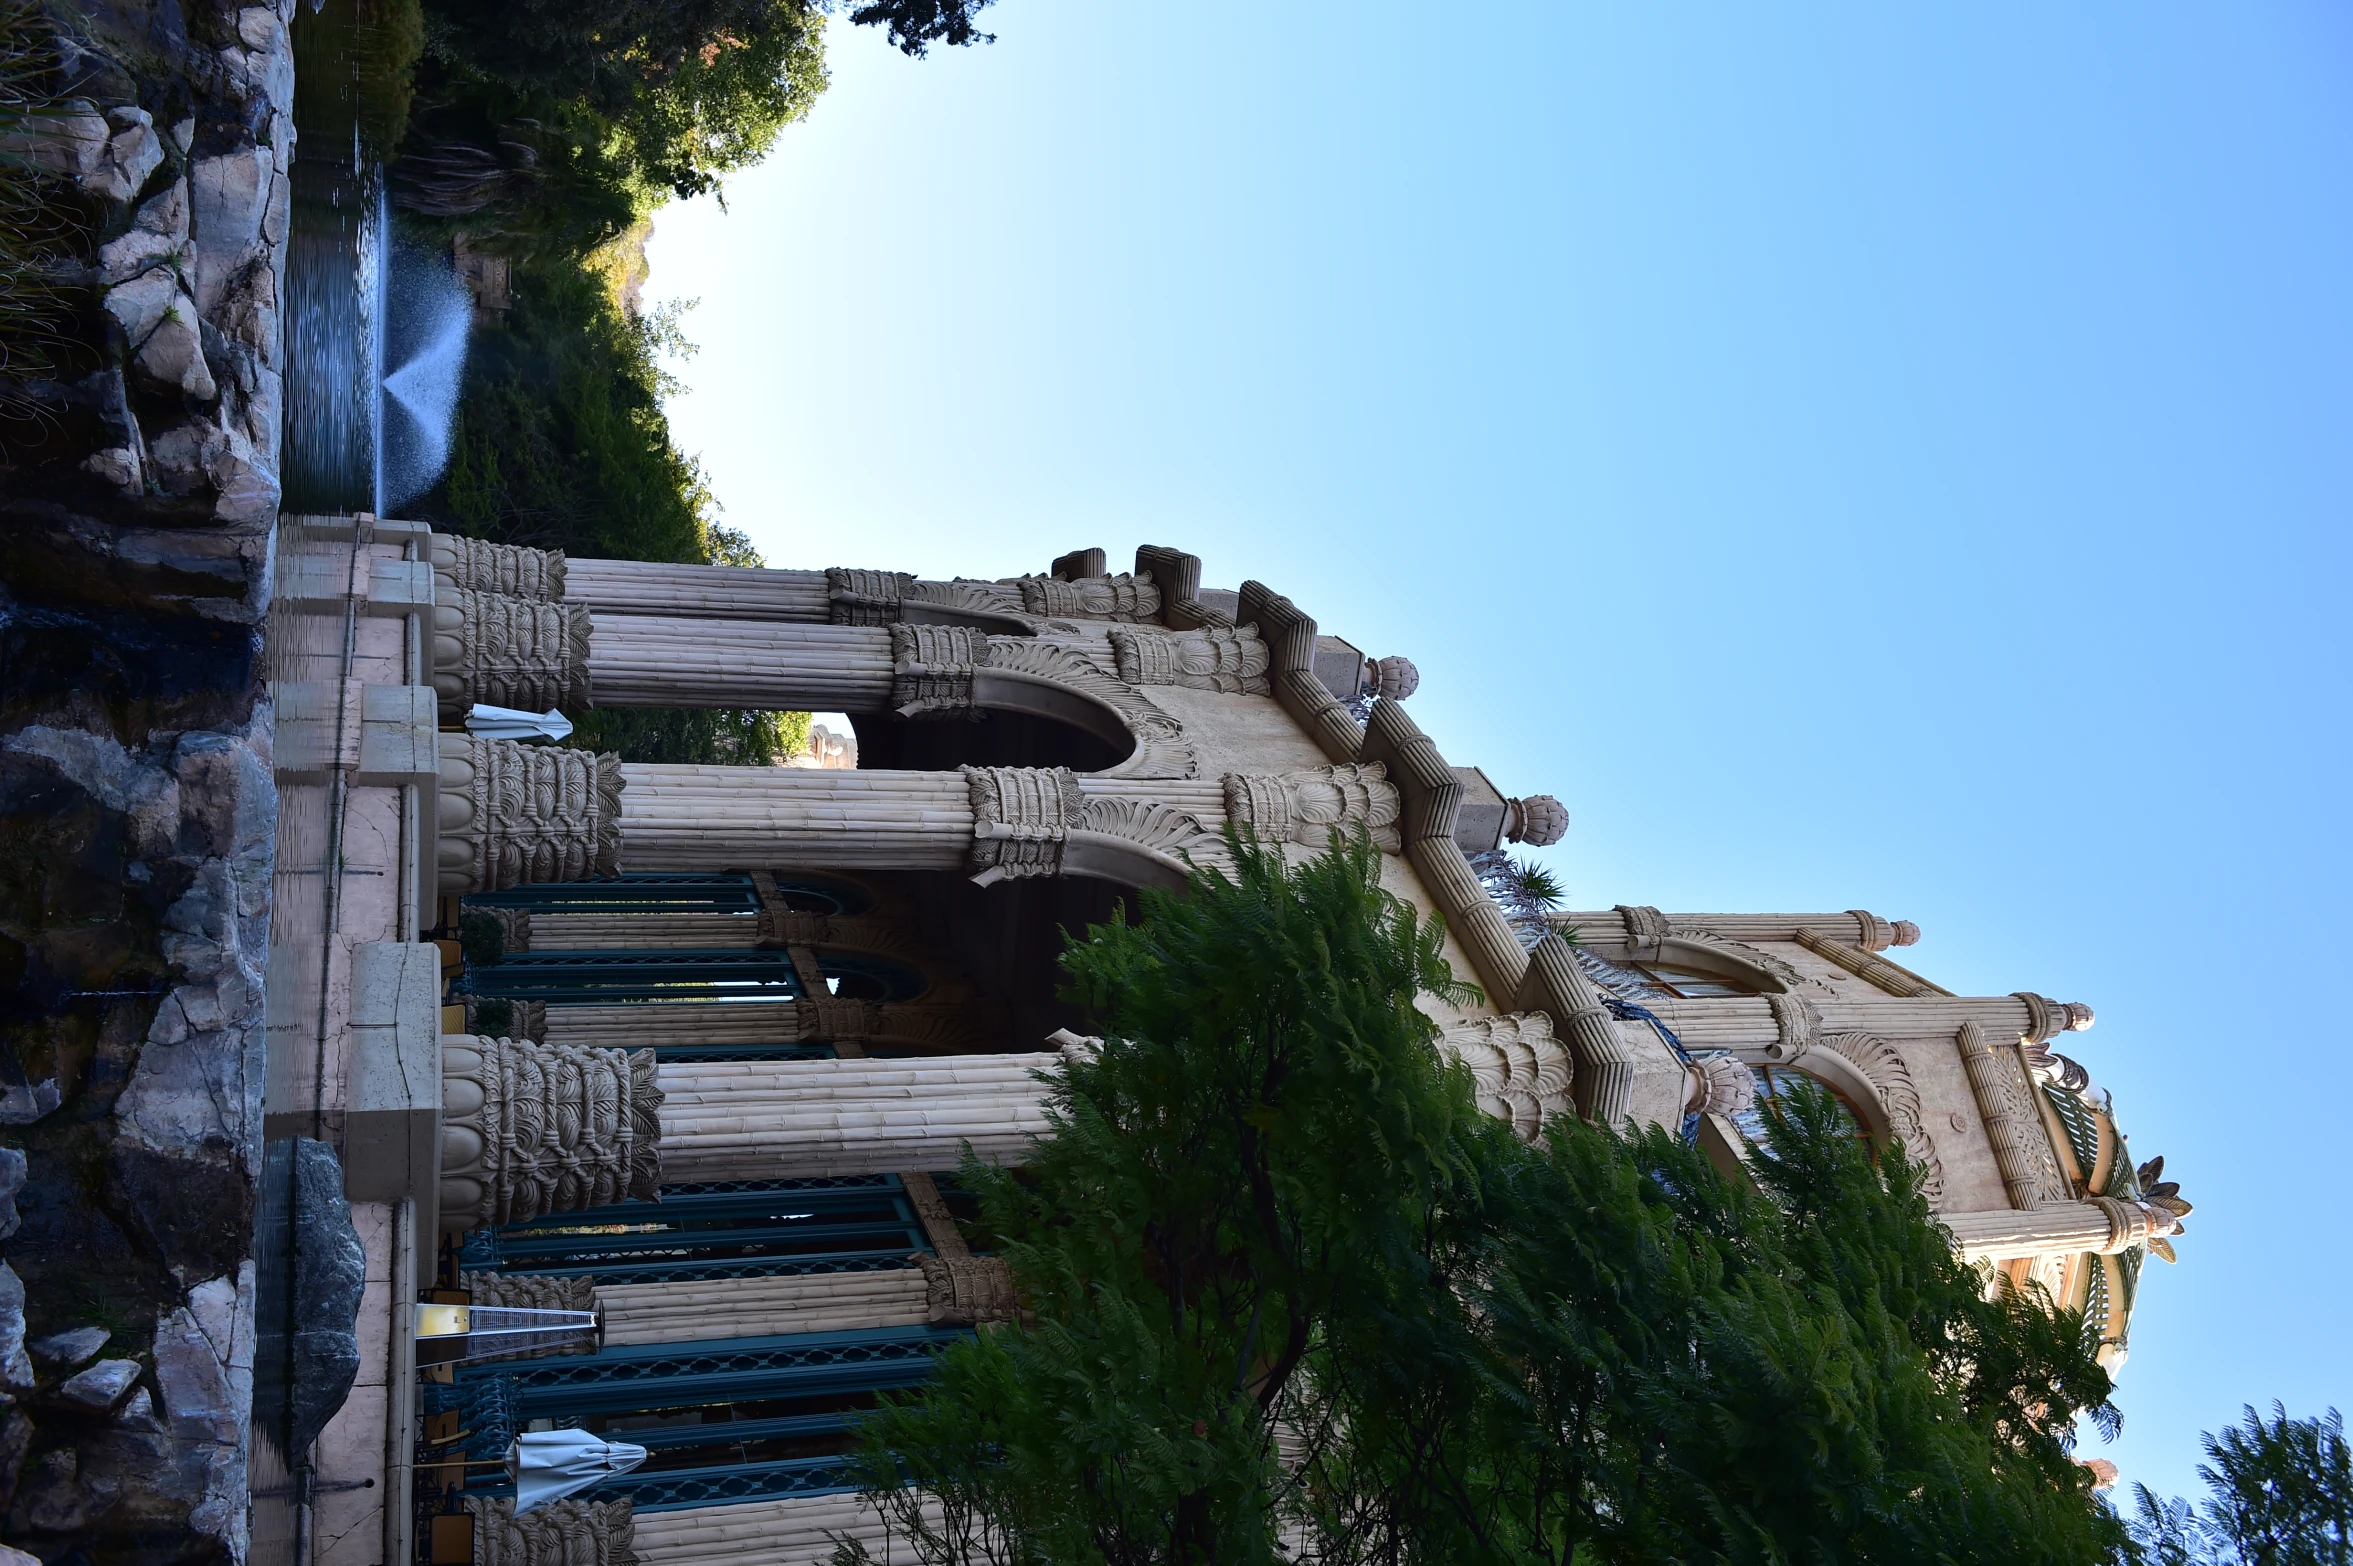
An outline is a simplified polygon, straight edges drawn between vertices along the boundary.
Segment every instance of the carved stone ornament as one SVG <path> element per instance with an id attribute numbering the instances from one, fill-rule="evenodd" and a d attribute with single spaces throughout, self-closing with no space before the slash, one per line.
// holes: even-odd
<path id="1" fill-rule="evenodd" d="M 1712 1055 L 1696 1061 L 1690 1068 L 1692 1083 L 1686 1106 L 1689 1112 L 1731 1117 L 1745 1113 L 1754 1105 L 1757 1079 L 1749 1067 L 1730 1055 Z"/>
<path id="2" fill-rule="evenodd" d="M 2091 1007 L 2078 1003 L 2061 1003 L 2030 992 L 2014 992 L 2014 996 L 2025 1004 L 2029 1013 L 2029 1023 L 2025 1036 L 2028 1042 L 2038 1044 L 2065 1031 L 2086 1031 L 2094 1025 L 2095 1016 Z"/>
<path id="3" fill-rule="evenodd" d="M 511 1308 L 576 1311 L 596 1310 L 595 1281 L 592 1277 L 467 1271 L 460 1274 L 459 1286 L 470 1294 L 473 1304 Z"/>
<path id="4" fill-rule="evenodd" d="M 1393 655 L 1372 660 L 1369 681 L 1372 693 L 1381 700 L 1401 701 L 1413 695 L 1418 688 L 1419 680 L 1418 668 L 1408 658 Z"/>
<path id="5" fill-rule="evenodd" d="M 1005 1262 L 995 1257 L 945 1257 L 919 1254 L 914 1260 L 926 1279 L 930 1323 L 937 1325 L 972 1325 L 1012 1321 L 1021 1314 L 1020 1302 Z"/>
<path id="6" fill-rule="evenodd" d="M 1148 574 L 1132 576 L 1124 573 L 1066 581 L 1048 577 L 1026 577 L 1017 579 L 1023 610 L 1032 617 L 1047 618 L 1113 620 L 1127 622 L 1158 620 L 1162 596 Z"/>
<path id="7" fill-rule="evenodd" d="M 542 1505 L 517 1518 L 514 1497 L 491 1498 L 470 1494 L 463 1499 L 476 1520 L 473 1566 L 638 1566 L 631 1501 L 626 1497 L 609 1503 L 568 1498 Z"/>
<path id="8" fill-rule="evenodd" d="M 2063 1175 L 2017 1047 L 1992 1041 L 1979 1024 L 1972 1020 L 1957 1031 L 1956 1042 L 2008 1196 L 2014 1209 L 2074 1200 L 2074 1193 Z"/>
<path id="9" fill-rule="evenodd" d="M 490 907 L 468 911 L 486 913 L 496 922 L 500 930 L 502 955 L 526 954 L 531 950 L 531 910 L 519 908 Z"/>
<path id="10" fill-rule="evenodd" d="M 1059 875 L 1067 832 L 1085 806 L 1073 773 L 1067 768 L 964 767 L 975 824 L 972 863 L 975 872 L 995 871 L 1001 880 Z"/>
<path id="11" fill-rule="evenodd" d="M 1134 686 L 1177 686 L 1235 694 L 1267 695 L 1271 688 L 1269 679 L 1270 653 L 1254 627 L 1228 628 L 1218 627 L 1176 632 L 1117 626 L 1107 632 L 1119 678 Z"/>
<path id="12" fill-rule="evenodd" d="M 1189 779 L 1198 776 L 1198 758 L 1184 738 L 1183 726 L 1132 685 L 1100 667 L 1080 649 L 1052 639 L 991 636 L 987 664 L 993 677 L 1026 678 L 1052 683 L 1110 710 L 1127 730 L 1135 746 L 1133 754 L 1101 775 L 1142 778 Z"/>
<path id="13" fill-rule="evenodd" d="M 581 605 L 543 602 L 486 592 L 462 590 L 438 600 L 433 610 L 435 692 L 445 712 L 460 716 L 475 702 L 537 712 L 591 703 L 588 669 L 591 622 L 588 610 Z"/>
<path id="14" fill-rule="evenodd" d="M 893 624 L 901 618 L 903 601 L 915 579 L 910 574 L 877 570 L 830 568 L 825 571 L 832 624 L 873 626 Z"/>
<path id="15" fill-rule="evenodd" d="M 1799 996 L 1787 994 L 1772 994 L 1765 997 L 1776 1026 L 1777 1042 L 1768 1051 L 1776 1061 L 1791 1061 L 1816 1042 L 1822 1023 L 1821 1014 L 1814 1006 Z"/>
<path id="16" fill-rule="evenodd" d="M 544 603 L 555 603 L 564 597 L 566 585 L 566 556 L 561 552 L 497 543 L 455 535 L 435 533 L 429 547 L 438 587 L 450 592 L 471 591 L 499 594 Z"/>
<path id="17" fill-rule="evenodd" d="M 971 714 L 975 671 L 992 660 L 991 639 L 982 632 L 964 626 L 893 623 L 890 628 L 893 651 L 893 706 L 903 716 L 946 713 Z"/>
<path id="18" fill-rule="evenodd" d="M 458 1035 L 443 1039 L 443 1114 L 440 1199 L 443 1228 L 466 1229 L 506 1224 L 630 1199 L 657 1200 L 660 1174 L 660 1091 L 655 1085 L 655 1055 L 650 1049 L 632 1052 Z"/>
<path id="19" fill-rule="evenodd" d="M 497 1031 L 503 1036 L 543 1043 L 546 1039 L 547 1017 L 547 1003 L 539 1000 L 509 999 L 507 1003 L 511 1008 L 511 1023 L 506 1029 Z M 481 1000 L 469 994 L 462 1000 L 466 1027 L 469 1033 L 490 1032 L 477 1024 Z"/>
<path id="20" fill-rule="evenodd" d="M 1616 910 L 1624 922 L 1627 945 L 1631 954 L 1637 958 L 1657 956 L 1664 941 L 1672 933 L 1669 921 L 1659 909 L 1645 905 L 1617 905 Z"/>
<path id="21" fill-rule="evenodd" d="M 1387 781 L 1383 763 L 1344 764 L 1277 774 L 1227 774 L 1223 780 L 1227 817 L 1267 843 L 1291 842 L 1318 849 L 1326 848 L 1335 829 L 1348 836 L 1359 826 L 1367 828 L 1377 846 L 1389 853 L 1400 852 L 1401 801 L 1396 787 Z"/>
<path id="22" fill-rule="evenodd" d="M 1675 938 L 1720 952 L 1737 963 L 1753 967 L 1791 990 L 1807 987 L 1828 991 L 1831 987 L 1817 980 L 1810 980 L 1785 960 L 1761 948 L 1703 927 L 1677 924 L 1671 928 Z"/>
<path id="23" fill-rule="evenodd" d="M 619 756 L 452 734 L 439 735 L 438 864 L 443 895 L 496 890 L 530 883 L 582 880 L 613 875 L 619 870 L 621 776 Z"/>
<path id="24" fill-rule="evenodd" d="M 1519 1140 L 1533 1142 L 1545 1121 L 1556 1114 L 1575 1112 L 1572 1057 L 1555 1037 L 1549 1015 L 1530 1011 L 1449 1026 L 1441 1035 L 1440 1049 L 1465 1065 L 1473 1076 L 1477 1102 L 1484 1112 L 1509 1124 Z"/>
<path id="25" fill-rule="evenodd" d="M 1883 1038 L 1862 1031 L 1825 1034 L 1816 1041 L 1816 1047 L 1838 1054 L 1866 1079 L 1878 1099 L 1894 1138 L 1903 1144 L 1907 1158 L 1923 1166 L 1922 1193 L 1932 1205 L 1942 1201 L 1946 1187 L 1945 1173 L 1925 1121 L 1920 1093 L 1899 1050 Z"/>
<path id="26" fill-rule="evenodd" d="M 1915 945 L 1921 939 L 1921 928 L 1916 922 L 1900 919 L 1891 922 L 1892 935 L 1891 944 L 1899 947 Z"/>
<path id="27" fill-rule="evenodd" d="M 1555 845 L 1565 835 L 1570 819 L 1566 808 L 1553 796 L 1537 795 L 1507 801 L 1506 835 L 1509 840 L 1539 847 Z"/>

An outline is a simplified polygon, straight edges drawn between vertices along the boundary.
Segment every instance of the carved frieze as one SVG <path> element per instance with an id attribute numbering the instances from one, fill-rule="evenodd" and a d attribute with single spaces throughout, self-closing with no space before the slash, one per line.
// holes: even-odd
<path id="1" fill-rule="evenodd" d="M 1771 994 L 1764 997 L 1776 1025 L 1776 1041 L 1768 1051 L 1776 1060 L 1791 1061 L 1815 1043 L 1822 1027 L 1822 1016 L 1818 1009 L 1802 997 L 1791 994 Z"/>
<path id="2" fill-rule="evenodd" d="M 1120 679 L 1137 686 L 1177 686 L 1235 694 L 1268 695 L 1270 654 L 1254 627 L 1218 627 L 1176 632 L 1116 625 L 1107 634 Z"/>
<path id="3" fill-rule="evenodd" d="M 1048 577 L 1025 577 L 1017 580 L 1022 609 L 1031 616 L 1049 618 L 1112 620 L 1126 622 L 1153 621 L 1159 618 L 1161 595 L 1148 574 L 1137 576 L 1124 573 L 1066 581 Z"/>
<path id="4" fill-rule="evenodd" d="M 566 583 L 566 558 L 562 551 L 546 551 L 436 532 L 432 537 L 430 554 L 440 592 L 480 591 L 551 604 L 564 598 Z"/>
<path id="5" fill-rule="evenodd" d="M 467 1229 L 503 1224 L 630 1199 L 654 1200 L 659 1192 L 661 1091 L 655 1086 L 655 1056 L 651 1050 L 629 1052 L 467 1035 L 443 1041 L 440 1211 L 444 1228 Z"/>
<path id="6" fill-rule="evenodd" d="M 1073 773 L 1067 768 L 964 767 L 975 824 L 972 863 L 975 871 L 995 871 L 1000 878 L 1016 879 L 1059 875 L 1068 830 L 1085 806 Z"/>
<path id="7" fill-rule="evenodd" d="M 1401 801 L 1397 789 L 1387 781 L 1383 763 L 1337 765 L 1277 774 L 1227 774 L 1223 780 L 1228 818 L 1237 825 L 1250 828 L 1262 842 L 1290 842 L 1320 849 L 1327 846 L 1335 828 L 1345 836 L 1363 826 L 1383 851 L 1400 852 Z"/>
<path id="8" fill-rule="evenodd" d="M 1478 1104 L 1486 1113 L 1509 1124 L 1521 1141 L 1535 1141 L 1545 1120 L 1556 1114 L 1575 1112 L 1571 1053 L 1554 1036 L 1551 1019 L 1540 1011 L 1482 1019 L 1449 1027 L 1441 1034 L 1441 1049 L 1471 1070 Z"/>
<path id="9" fill-rule="evenodd" d="M 1955 1039 L 2012 1207 L 2023 1208 L 2072 1200 L 2075 1194 L 2062 1173 L 2016 1045 L 1994 1042 L 1974 1020 L 1960 1027 Z"/>
<path id="10" fill-rule="evenodd" d="M 592 1277 L 467 1271 L 460 1274 L 459 1286 L 469 1293 L 473 1304 L 528 1309 L 583 1311 L 596 1310 L 595 1281 Z"/>
<path id="11" fill-rule="evenodd" d="M 621 772 L 618 756 L 445 733 L 439 737 L 438 860 L 443 894 L 497 890 L 527 883 L 579 880 L 612 875 L 619 869 Z"/>
<path id="12" fill-rule="evenodd" d="M 445 715 L 460 716 L 475 702 L 534 711 L 590 704 L 588 672 L 591 624 L 588 610 L 581 605 L 543 602 L 484 591 L 462 590 L 440 597 L 433 610 L 434 686 Z"/>

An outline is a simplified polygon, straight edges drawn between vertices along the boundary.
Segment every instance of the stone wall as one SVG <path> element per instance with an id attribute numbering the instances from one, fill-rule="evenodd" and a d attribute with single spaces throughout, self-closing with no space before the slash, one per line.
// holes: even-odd
<path id="1" fill-rule="evenodd" d="M 258 681 L 275 515 L 282 345 L 277 316 L 292 139 L 291 6 L 98 0 L 59 44 L 59 109 L 14 146 L 55 175 L 54 190 L 86 223 L 77 343 L 55 377 L 0 388 L 17 414 L 0 431 L 0 959 L 11 982 L 0 1011 L 0 1140 L 26 1157 L 15 1213 L 0 1220 L 0 1378 L 13 1402 L 0 1417 L 0 1536 L 51 1560 L 195 1561 L 243 1555 L 253 1332 L 251 1243 L 260 1115 L 263 980 L 275 816 L 270 713 Z"/>

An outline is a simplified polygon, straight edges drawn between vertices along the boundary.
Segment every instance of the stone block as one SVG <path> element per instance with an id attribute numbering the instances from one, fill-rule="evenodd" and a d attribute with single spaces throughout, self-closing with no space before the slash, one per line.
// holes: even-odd
<path id="1" fill-rule="evenodd" d="M 1365 689 L 1367 658 L 1363 652 L 1336 636 L 1320 635 L 1316 638 L 1313 671 L 1320 682 L 1338 699 L 1344 702 L 1355 699 Z"/>
<path id="2" fill-rule="evenodd" d="M 430 611 L 434 603 L 435 579 L 430 560 L 375 559 L 368 564 L 366 612 L 372 614 L 404 615 L 413 612 Z"/>
<path id="3" fill-rule="evenodd" d="M 440 975 L 437 949 L 423 944 L 380 942 L 355 946 L 352 964 L 352 1024 L 345 1144 L 345 1190 L 359 1201 L 398 1201 L 435 1184 L 440 1126 Z"/>
<path id="4" fill-rule="evenodd" d="M 438 773 L 437 717 L 436 694 L 430 686 L 368 686 L 362 689 L 356 782 L 363 786 L 423 785 L 436 780 Z"/>
<path id="5" fill-rule="evenodd" d="M 1458 766 L 1450 769 L 1462 785 L 1461 803 L 1456 815 L 1454 837 L 1465 853 L 1478 853 L 1496 849 L 1502 845 L 1511 813 L 1506 799 L 1478 768 Z"/>
<path id="6" fill-rule="evenodd" d="M 357 681 L 283 681 L 273 687 L 277 716 L 274 762 L 276 775 L 280 781 L 324 781 L 332 770 L 360 766 L 363 754 L 364 710 Z"/>

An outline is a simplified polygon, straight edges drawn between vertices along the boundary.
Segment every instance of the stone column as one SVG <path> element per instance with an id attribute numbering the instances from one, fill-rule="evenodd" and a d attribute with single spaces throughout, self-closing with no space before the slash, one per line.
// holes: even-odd
<path id="1" fill-rule="evenodd" d="M 894 707 L 893 633 L 884 627 L 661 617 L 600 612 L 591 614 L 585 646 L 586 687 L 600 707 L 659 706 L 874 713 Z"/>
<path id="2" fill-rule="evenodd" d="M 816 996 L 787 1002 L 651 1003 L 609 1005 L 563 1005 L 546 1008 L 545 1032 L 551 1042 L 602 1048 L 751 1046 L 813 1042 L 834 1043 L 846 1058 L 857 1048 L 877 1044 L 941 1053 L 991 1049 L 1003 1043 L 1002 1025 L 983 1008 L 958 1003 L 883 1002 Z"/>
<path id="3" fill-rule="evenodd" d="M 433 683 L 444 722 L 460 722 L 474 702 L 534 711 L 594 704 L 589 674 L 591 617 L 579 606 L 544 602 L 487 592 L 462 590 L 441 594 L 433 608 Z"/>
<path id="4" fill-rule="evenodd" d="M 522 934 L 520 945 L 511 935 L 505 946 L 508 953 L 531 951 L 644 950 L 670 948 L 724 949 L 756 947 L 764 936 L 762 920 L 754 914 L 667 911 L 639 913 L 548 913 L 525 910 L 497 910 L 519 916 Z"/>
<path id="5" fill-rule="evenodd" d="M 614 874 L 619 870 L 623 769 L 616 756 L 444 733 L 438 736 L 438 879 L 442 896 L 494 890 L 539 881 L 579 880 Z"/>
<path id="6" fill-rule="evenodd" d="M 1049 1052 L 895 1060 L 877 1059 L 776 1063 L 662 1065 L 654 1076 L 662 1094 L 661 1168 L 673 1182 L 768 1180 L 955 1167 L 967 1141 L 983 1159 L 1015 1164 L 1046 1129 L 1043 1085 L 1032 1073 L 1052 1067 L 1060 1056 Z"/>
<path id="7" fill-rule="evenodd" d="M 462 1231 L 631 1199 L 654 1200 L 662 1174 L 658 1146 L 661 1098 L 652 1052 L 581 1048 L 471 1035 L 452 1035 L 442 1038 L 442 1126 L 438 1199 L 441 1228 Z"/>
<path id="8" fill-rule="evenodd" d="M 1928 1038 L 1950 1036 L 1963 1026 L 1975 1026 L 1989 1038 L 2038 1042 L 2063 1028 L 2081 1029 L 2090 1026 L 2090 1008 L 2025 994 L 1998 997 L 1859 995 L 1779 994 L 1689 999 L 1669 997 L 1645 998 L 1643 1006 L 1660 1017 L 1691 1050 L 1730 1049 L 1776 1061 L 1789 1061 L 1826 1033 L 1863 1032 L 1882 1037 Z"/>
<path id="9" fill-rule="evenodd" d="M 1555 928 L 1575 928 L 1587 943 L 1602 945 L 1624 942 L 1639 954 L 1645 946 L 1655 949 L 1659 939 L 1685 929 L 1707 932 L 1742 941 L 1797 941 L 1802 930 L 1833 941 L 1854 943 L 1867 952 L 1916 943 L 1920 936 L 1919 926 L 1907 920 L 1890 921 L 1861 909 L 1843 913 L 1755 914 L 1665 913 L 1647 906 L 1622 905 L 1610 910 L 1558 912 L 1546 916 Z"/>
<path id="10" fill-rule="evenodd" d="M 625 764 L 620 767 L 619 859 L 631 870 L 698 870 L 733 864 L 784 864 L 807 868 L 960 870 L 971 856 L 976 833 L 970 788 L 963 773 L 947 772 L 840 771 L 744 767 Z"/>
<path id="11" fill-rule="evenodd" d="M 1958 1028 L 1955 1040 L 2012 1207 L 2023 1209 L 2070 1202 L 2075 1193 L 2061 1169 L 2015 1036 L 1997 1041 L 1973 1020 Z"/>
<path id="12" fill-rule="evenodd" d="M 2010 1209 L 1938 1214 L 1938 1220 L 1952 1232 L 1957 1249 L 1967 1261 L 2051 1257 L 2083 1253 L 2114 1254 L 2174 1232 L 2179 1222 L 2169 1213 L 2131 1202 L 2094 1196 L 2085 1200 L 2068 1200 L 2024 1210 Z"/>
<path id="13" fill-rule="evenodd" d="M 649 1513 L 636 1521 L 635 1545 L 637 1566 L 815 1566 L 833 1559 L 836 1538 L 859 1540 L 876 1562 L 911 1558 L 903 1540 L 894 1545 L 879 1513 L 861 1494 L 845 1491 Z M 945 1526 L 936 1502 L 924 1503 L 930 1527 Z M 581 1566 L 605 1566 L 602 1562 L 584 1561 Z"/>
<path id="14" fill-rule="evenodd" d="M 595 1306 L 603 1312 L 606 1346 L 618 1347 L 922 1325 L 934 1320 L 931 1287 L 922 1268 L 901 1266 L 882 1270 L 765 1277 L 735 1277 L 683 1282 L 599 1284 L 594 1287 Z"/>

